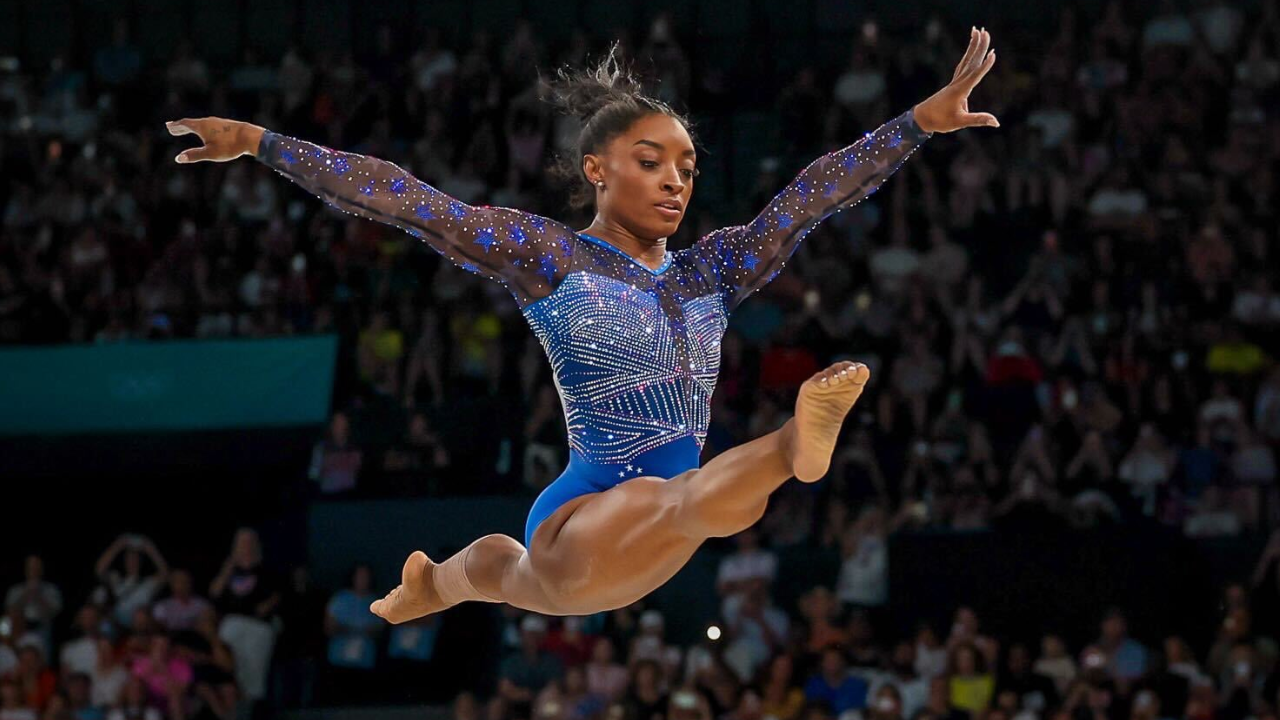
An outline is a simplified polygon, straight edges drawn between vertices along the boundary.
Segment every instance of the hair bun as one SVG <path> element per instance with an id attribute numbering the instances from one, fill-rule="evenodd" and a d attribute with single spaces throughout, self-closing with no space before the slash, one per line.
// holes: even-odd
<path id="1" fill-rule="evenodd" d="M 606 56 L 594 67 L 583 69 L 559 68 L 554 79 L 543 83 L 548 102 L 562 113 L 576 117 L 585 125 L 599 110 L 614 102 L 634 96 L 643 92 L 642 85 L 630 68 L 620 57 L 620 44 L 615 41 L 611 46 Z"/>

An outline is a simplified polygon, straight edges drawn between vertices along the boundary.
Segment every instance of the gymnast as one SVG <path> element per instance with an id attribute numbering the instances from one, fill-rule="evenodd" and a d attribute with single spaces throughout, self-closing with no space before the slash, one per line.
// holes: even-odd
<path id="1" fill-rule="evenodd" d="M 196 134 L 204 145 L 181 152 L 176 162 L 227 161 L 249 154 L 336 208 L 403 229 L 464 269 L 503 284 L 513 296 L 551 363 L 565 414 L 570 452 L 567 469 L 534 500 L 522 540 L 499 534 L 485 535 L 439 564 L 417 550 L 405 562 L 400 585 L 370 607 L 373 613 L 397 624 L 468 601 L 501 602 L 549 615 L 584 615 L 628 605 L 666 583 L 708 538 L 730 536 L 754 524 L 763 515 L 770 495 L 790 478 L 813 483 L 825 475 L 842 422 L 868 382 L 869 370 L 863 364 L 839 361 L 801 384 L 792 417 L 780 428 L 699 465 L 729 312 L 776 276 L 805 236 L 822 220 L 872 194 L 930 135 L 976 126 L 999 127 L 994 115 L 969 112 L 968 96 L 995 63 L 988 32 L 975 28 L 949 85 L 871 133 L 812 162 L 749 223 L 714 230 L 683 251 L 666 248 L 688 208 L 698 171 L 696 152 L 685 116 L 643 93 L 633 75 L 610 53 L 595 68 L 561 71 L 545 86 L 554 105 L 583 122 L 576 152 L 569 160 L 580 184 L 578 196 L 596 208 L 593 221 L 582 230 L 516 209 L 463 204 L 390 162 L 331 149 L 222 117 L 168 122 L 172 135 Z"/>

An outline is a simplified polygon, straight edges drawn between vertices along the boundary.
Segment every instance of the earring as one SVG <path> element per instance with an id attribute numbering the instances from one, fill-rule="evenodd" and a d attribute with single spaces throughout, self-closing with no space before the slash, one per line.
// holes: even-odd
<path id="1" fill-rule="evenodd" d="M 603 188 L 605 183 L 601 180 L 597 180 L 595 184 L 600 187 Z"/>

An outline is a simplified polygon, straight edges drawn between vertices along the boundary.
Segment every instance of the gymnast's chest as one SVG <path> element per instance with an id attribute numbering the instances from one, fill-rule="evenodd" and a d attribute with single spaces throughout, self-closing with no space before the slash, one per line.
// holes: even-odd
<path id="1" fill-rule="evenodd" d="M 717 293 L 694 296 L 672 278 L 621 278 L 573 272 L 546 298 L 525 309 L 525 316 L 557 369 L 568 367 L 641 374 L 662 371 L 699 376 L 714 375 L 719 368 L 720 343 L 728 323 L 722 299 Z"/>

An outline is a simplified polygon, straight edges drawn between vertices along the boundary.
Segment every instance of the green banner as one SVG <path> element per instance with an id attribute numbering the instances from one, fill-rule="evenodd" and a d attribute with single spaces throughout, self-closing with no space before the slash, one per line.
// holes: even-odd
<path id="1" fill-rule="evenodd" d="M 329 412 L 337 343 L 335 335 L 254 340 L 162 341 L 86 346 L 0 348 L 0 435 L 15 435 L 134 431 L 224 429 L 323 423 Z"/>

